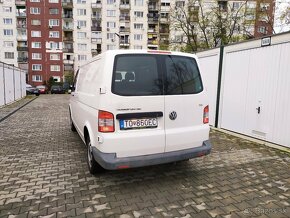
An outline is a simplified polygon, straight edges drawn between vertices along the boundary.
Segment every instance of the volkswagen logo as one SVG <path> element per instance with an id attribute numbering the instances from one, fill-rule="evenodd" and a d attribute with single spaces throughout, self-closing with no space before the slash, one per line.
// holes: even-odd
<path id="1" fill-rule="evenodd" d="M 175 120 L 177 117 L 177 113 L 174 111 L 173 111 L 169 114 L 169 118 L 172 120 Z"/>

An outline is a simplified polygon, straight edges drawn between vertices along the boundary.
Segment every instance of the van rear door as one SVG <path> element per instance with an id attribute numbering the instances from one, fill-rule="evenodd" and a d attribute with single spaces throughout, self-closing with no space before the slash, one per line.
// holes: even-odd
<path id="1" fill-rule="evenodd" d="M 166 143 L 165 152 L 180 150 L 201 146 L 204 140 L 208 139 L 209 127 L 203 123 L 203 117 L 204 109 L 207 105 L 206 97 L 204 93 L 201 77 L 198 68 L 196 60 L 192 57 L 169 55 L 164 58 L 163 66 L 166 73 L 165 85 L 165 111 L 164 115 L 165 121 Z"/>
<path id="2" fill-rule="evenodd" d="M 110 150 L 114 150 L 118 157 L 127 157 L 152 154 L 163 153 L 165 148 L 164 110 L 163 78 L 158 61 L 158 57 L 154 55 L 142 54 L 122 54 L 117 56 L 116 54 L 112 79 L 112 94 L 107 110 L 115 115 L 115 130 L 114 134 L 105 134 L 108 144 L 103 146 Z"/>

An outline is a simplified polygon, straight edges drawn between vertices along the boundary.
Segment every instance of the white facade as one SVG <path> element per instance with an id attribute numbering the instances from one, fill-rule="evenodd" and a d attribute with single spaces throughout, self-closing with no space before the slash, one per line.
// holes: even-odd
<path id="1" fill-rule="evenodd" d="M 16 39 L 17 35 L 16 22 L 16 13 L 15 0 L 11 0 L 9 1 L 1 1 L 0 6 L 0 45 L 1 49 L 0 54 L 0 61 L 17 66 L 17 56 L 18 58 L 17 49 L 17 43 Z"/>

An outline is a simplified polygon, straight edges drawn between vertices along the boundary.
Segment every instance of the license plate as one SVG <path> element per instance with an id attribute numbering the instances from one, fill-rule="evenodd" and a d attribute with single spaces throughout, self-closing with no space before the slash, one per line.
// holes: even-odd
<path id="1" fill-rule="evenodd" d="M 120 120 L 120 128 L 121 130 L 130 129 L 150 128 L 155 128 L 159 125 L 158 124 L 157 118 L 149 118 L 145 119 L 136 119 L 124 120 Z"/>

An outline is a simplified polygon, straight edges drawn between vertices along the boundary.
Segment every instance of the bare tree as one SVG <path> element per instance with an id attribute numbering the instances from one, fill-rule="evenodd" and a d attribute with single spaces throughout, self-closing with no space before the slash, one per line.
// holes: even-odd
<path id="1" fill-rule="evenodd" d="M 237 4 L 230 5 L 227 1 L 221 1 L 213 0 L 209 6 L 202 0 L 189 0 L 187 5 L 176 5 L 172 10 L 171 16 L 172 30 L 177 32 L 181 32 L 184 36 L 181 41 L 177 42 L 172 41 L 172 45 L 177 43 L 185 45 L 185 50 L 190 51 L 195 51 L 215 47 L 221 44 L 226 44 L 244 39 L 244 36 L 242 32 L 242 24 L 245 13 L 245 7 L 248 0 L 246 0 Z"/>

